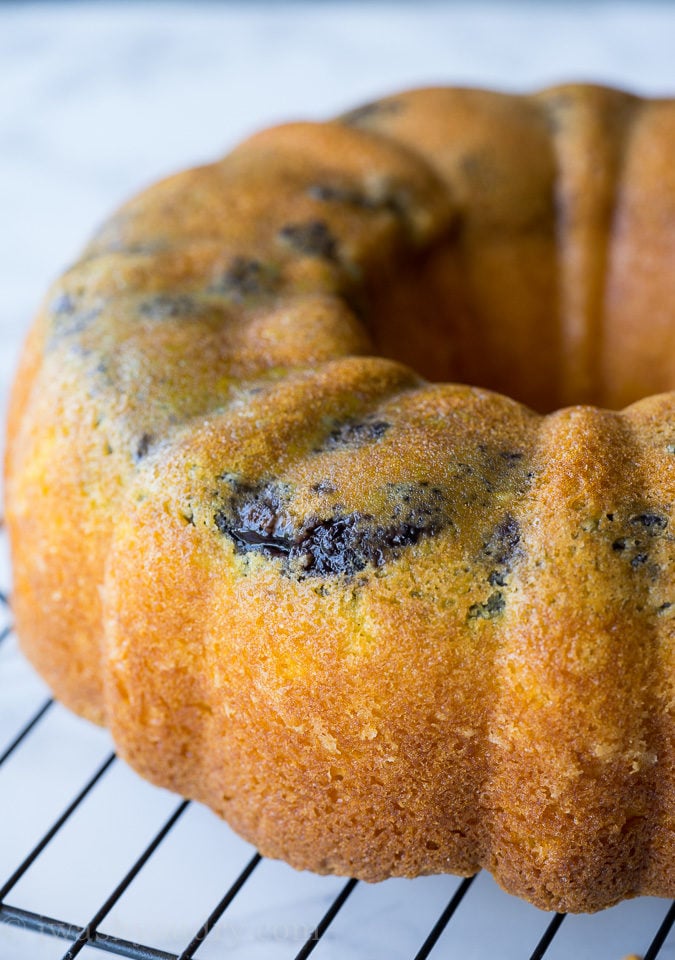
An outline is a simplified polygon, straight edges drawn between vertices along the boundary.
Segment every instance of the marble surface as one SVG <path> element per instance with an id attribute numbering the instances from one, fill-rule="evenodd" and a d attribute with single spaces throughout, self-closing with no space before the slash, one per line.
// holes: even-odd
<path id="1" fill-rule="evenodd" d="M 0 4 L 0 415 L 4 416 L 8 382 L 29 320 L 48 282 L 71 260 L 94 226 L 125 197 L 161 175 L 216 155 L 259 126 L 286 119 L 322 117 L 396 88 L 433 83 L 495 85 L 517 91 L 573 78 L 612 83 L 646 93 L 665 93 L 675 88 L 675 7 L 666 3 L 370 2 L 185 4 L 180 3 Z M 177 799 L 146 785 L 118 762 L 7 899 L 12 903 L 84 923 L 172 810 Z M 206 811 L 193 805 L 103 926 L 106 931 L 179 951 L 253 852 Z M 54 707 L 16 755 L 0 768 L 0 884 L 110 750 L 108 736 Z M 293 957 L 342 883 L 295 873 L 282 864 L 262 863 L 197 956 L 255 959 Z M 404 958 L 415 954 L 458 881 L 442 877 L 358 887 L 314 955 L 318 958 Z M 480 876 L 432 956 L 509 959 L 528 956 L 550 917 L 501 893 L 488 876 Z M 594 918 L 568 918 L 547 957 L 615 960 L 632 951 L 643 951 L 667 905 L 645 898 Z M 43 685 L 20 656 L 12 637 L 0 644 L 0 749 L 47 695 Z M 65 944 L 0 924 L 1 960 L 60 957 Z M 675 957 L 675 938 L 671 937 L 661 957 Z"/>

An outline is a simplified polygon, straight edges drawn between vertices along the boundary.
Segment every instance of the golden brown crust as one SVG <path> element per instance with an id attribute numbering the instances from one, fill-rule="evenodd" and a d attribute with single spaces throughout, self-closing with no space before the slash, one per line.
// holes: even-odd
<path id="1" fill-rule="evenodd" d="M 473 90 L 424 90 L 393 97 L 326 124 L 294 124 L 260 133 L 220 162 L 170 178 L 129 203 L 96 235 L 80 262 L 55 284 L 29 338 L 13 394 L 7 461 L 7 514 L 12 544 L 17 627 L 25 650 L 65 703 L 111 729 L 120 753 L 146 777 L 210 805 L 263 851 L 302 867 L 369 878 L 447 871 L 468 875 L 486 866 L 506 888 L 552 910 L 594 910 L 636 893 L 675 896 L 675 704 L 673 503 L 675 495 L 674 393 L 651 396 L 618 413 L 588 405 L 621 406 L 675 384 L 668 345 L 675 333 L 673 148 L 675 106 L 596 87 L 569 86 L 524 98 Z M 464 380 L 481 386 L 430 384 L 427 378 Z"/>

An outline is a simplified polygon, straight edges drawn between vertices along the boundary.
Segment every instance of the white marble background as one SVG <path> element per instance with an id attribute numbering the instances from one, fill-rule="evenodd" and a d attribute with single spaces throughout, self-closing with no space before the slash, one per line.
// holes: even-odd
<path id="1" fill-rule="evenodd" d="M 665 3 L 420 2 L 414 3 L 36 3 L 0 4 L 0 414 L 3 419 L 9 378 L 29 320 L 47 284 L 75 255 L 94 225 L 129 194 L 162 174 L 215 156 L 258 127 L 290 118 L 321 117 L 397 88 L 432 83 L 494 85 L 518 91 L 573 78 L 612 83 L 650 94 L 675 90 L 675 6 Z M 8 900 L 84 923 L 176 802 L 119 766 L 102 782 L 71 826 L 49 848 Z M 121 936 L 136 937 L 176 950 L 184 945 L 251 851 L 205 811 L 194 807 L 103 928 Z M 0 768 L 0 884 L 110 748 L 107 736 L 55 708 L 21 751 Z M 283 865 L 265 864 L 199 955 L 255 959 L 295 956 L 303 931 L 316 922 L 339 882 L 295 874 Z M 450 877 L 413 882 L 397 881 L 377 887 L 359 887 L 315 957 L 374 959 L 412 956 L 457 882 Z M 471 959 L 527 957 L 549 918 L 499 892 L 488 877 L 481 877 L 433 955 Z M 548 957 L 615 960 L 632 950 L 643 951 L 666 905 L 643 899 L 596 918 L 567 919 Z M 47 693 L 9 640 L 0 646 L 0 750 Z M 0 926 L 1 960 L 59 957 L 66 945 Z M 674 936 L 660 956 L 675 959 Z"/>

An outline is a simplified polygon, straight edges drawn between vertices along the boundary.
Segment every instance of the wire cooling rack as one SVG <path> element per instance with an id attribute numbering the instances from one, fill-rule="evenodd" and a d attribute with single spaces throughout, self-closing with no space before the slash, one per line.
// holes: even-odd
<path id="1" fill-rule="evenodd" d="M 50 698 L 46 689 L 19 653 L 12 630 L 7 592 L 0 597 L 0 960 L 66 960 L 98 951 L 138 960 L 188 960 L 193 957 L 256 960 L 303 960 L 313 954 L 317 960 L 382 960 L 460 957 L 464 960 L 568 960 L 619 960 L 633 954 L 648 960 L 675 958 L 675 903 L 642 897 L 591 917 L 547 914 L 502 892 L 486 873 L 467 879 L 440 877 L 388 881 L 375 885 L 293 871 L 287 865 L 265 859 L 204 808 L 147 785 L 115 757 L 108 734 L 72 716 Z"/>

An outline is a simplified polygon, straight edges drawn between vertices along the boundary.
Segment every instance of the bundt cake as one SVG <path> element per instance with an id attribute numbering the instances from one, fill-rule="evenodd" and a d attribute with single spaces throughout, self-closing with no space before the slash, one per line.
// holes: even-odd
<path id="1" fill-rule="evenodd" d="M 260 133 L 219 162 L 172 176 L 123 206 L 52 289 L 27 341 L 12 395 L 6 474 L 6 509 L 12 546 L 16 624 L 23 648 L 61 700 L 80 714 L 110 727 L 121 756 L 152 781 L 208 804 L 265 854 L 313 870 L 376 880 L 394 875 L 490 870 L 506 889 L 550 910 L 593 911 L 635 894 L 675 895 L 675 105 L 594 86 L 563 86 L 527 97 L 466 89 L 425 89 L 387 98 L 325 123 L 293 123 Z"/>

